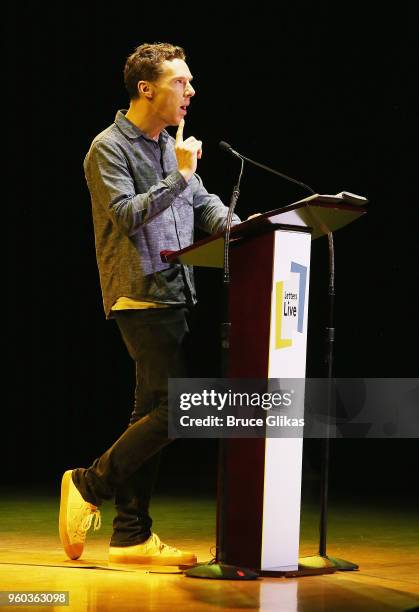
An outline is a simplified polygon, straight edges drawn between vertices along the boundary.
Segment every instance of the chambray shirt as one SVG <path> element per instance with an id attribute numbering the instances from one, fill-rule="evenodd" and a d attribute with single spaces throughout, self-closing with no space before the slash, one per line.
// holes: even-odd
<path id="1" fill-rule="evenodd" d="M 84 162 L 85 175 L 91 196 L 96 250 L 105 314 L 110 318 L 113 304 L 122 296 L 137 300 L 173 305 L 197 302 L 192 267 L 179 264 L 162 263 L 160 254 L 161 250 L 178 250 L 194 243 L 194 225 L 211 234 L 223 229 L 228 210 L 217 196 L 207 192 L 199 176 L 195 173 L 187 183 L 178 170 L 173 138 L 164 130 L 160 133 L 158 141 L 151 139 L 125 117 L 126 110 L 117 111 L 115 122 L 94 139 Z M 234 214 L 233 223 L 239 223 L 240 219 Z"/>

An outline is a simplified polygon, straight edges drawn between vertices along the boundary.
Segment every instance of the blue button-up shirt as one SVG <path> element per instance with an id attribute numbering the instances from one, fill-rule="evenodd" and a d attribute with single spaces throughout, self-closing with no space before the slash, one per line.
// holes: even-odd
<path id="1" fill-rule="evenodd" d="M 196 297 L 192 268 L 184 265 L 162 263 L 160 255 L 161 250 L 178 250 L 194 243 L 194 225 L 209 233 L 217 232 L 224 227 L 228 209 L 216 195 L 207 192 L 197 173 L 187 182 L 178 170 L 174 146 L 175 141 L 164 129 L 160 134 L 158 141 L 151 139 L 125 117 L 126 111 L 118 111 L 115 122 L 94 139 L 84 162 L 85 174 L 91 196 L 97 257 L 105 314 L 109 317 L 113 305 L 119 297 L 125 296 L 137 300 L 173 305 L 196 302 Z M 235 215 L 232 223 L 239 223 L 240 219 Z"/>

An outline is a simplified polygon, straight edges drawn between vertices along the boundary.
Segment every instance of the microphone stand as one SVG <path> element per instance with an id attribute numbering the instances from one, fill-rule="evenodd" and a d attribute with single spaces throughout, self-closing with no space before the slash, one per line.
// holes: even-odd
<path id="1" fill-rule="evenodd" d="M 217 545 L 215 558 L 207 563 L 196 565 L 184 572 L 185 576 L 199 578 L 247 580 L 254 580 L 258 578 L 258 574 L 247 568 L 225 564 L 224 530 L 223 521 L 226 498 L 226 491 L 224 471 L 225 457 L 225 441 L 222 437 L 219 441 L 218 476 L 218 501 L 217 524 Z M 229 356 L 231 323 L 229 315 L 229 300 L 230 280 L 229 253 L 230 237 L 233 214 L 240 192 L 240 185 L 244 167 L 244 160 L 241 158 L 241 168 L 237 183 L 234 187 L 231 197 L 225 226 L 223 280 L 223 307 L 221 327 L 221 376 L 227 379 L 229 371 Z"/>
<path id="2" fill-rule="evenodd" d="M 335 267 L 333 233 L 328 231 L 329 278 L 328 293 L 328 319 L 326 329 L 326 348 L 325 361 L 327 365 L 327 378 L 328 382 L 327 393 L 327 411 L 326 415 L 327 421 L 325 438 L 322 440 L 321 469 L 320 485 L 321 489 L 319 536 L 319 555 L 300 558 L 299 567 L 304 568 L 334 568 L 341 571 L 350 571 L 359 569 L 358 565 L 349 561 L 339 558 L 329 556 L 326 551 L 327 543 L 328 494 L 329 484 L 330 442 L 330 427 L 331 409 L 333 398 L 333 366 L 335 333 L 334 320 L 335 280 Z"/>

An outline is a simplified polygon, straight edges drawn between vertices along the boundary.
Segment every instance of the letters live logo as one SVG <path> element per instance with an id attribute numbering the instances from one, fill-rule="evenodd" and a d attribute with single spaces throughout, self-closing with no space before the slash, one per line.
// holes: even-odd
<path id="1" fill-rule="evenodd" d="M 286 280 L 276 282 L 275 286 L 276 296 L 276 322 L 275 345 L 275 349 L 287 348 L 292 346 L 292 339 L 294 332 L 303 333 L 304 321 L 304 312 L 306 295 L 307 279 L 307 267 L 296 262 L 291 261 L 290 270 L 290 277 Z"/>

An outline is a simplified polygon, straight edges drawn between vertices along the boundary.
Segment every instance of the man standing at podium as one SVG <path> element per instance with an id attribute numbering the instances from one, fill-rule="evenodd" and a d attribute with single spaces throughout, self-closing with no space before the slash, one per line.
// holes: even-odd
<path id="1" fill-rule="evenodd" d="M 136 366 L 135 403 L 128 428 L 113 446 L 87 468 L 68 470 L 62 480 L 60 515 L 60 536 L 67 555 L 74 560 L 81 556 L 87 531 L 94 520 L 94 528 L 100 527 L 99 504 L 115 496 L 116 512 L 109 552 L 109 561 L 120 562 L 175 564 L 196 562 L 196 555 L 165 545 L 151 529 L 152 520 L 149 514 L 149 503 L 156 476 L 160 450 L 169 443 L 167 385 L 168 377 L 186 377 L 185 344 L 189 333 L 188 315 L 196 300 L 192 268 L 184 265 L 161 263 L 161 250 L 177 250 L 193 244 L 194 225 L 212 234 L 224 228 L 228 210 L 217 196 L 208 193 L 195 171 L 202 154 L 202 142 L 192 136 L 184 137 L 185 118 L 195 92 L 183 49 L 166 43 L 140 45 L 127 59 L 124 71 L 124 81 L 130 97 L 129 110 L 118 110 L 114 122 L 94 139 L 84 162 L 85 174 L 91 196 L 97 258 L 106 317 L 115 319 L 125 344 Z M 165 130 L 169 126 L 178 126 L 175 140 Z M 233 223 L 241 222 L 236 215 Z"/>

